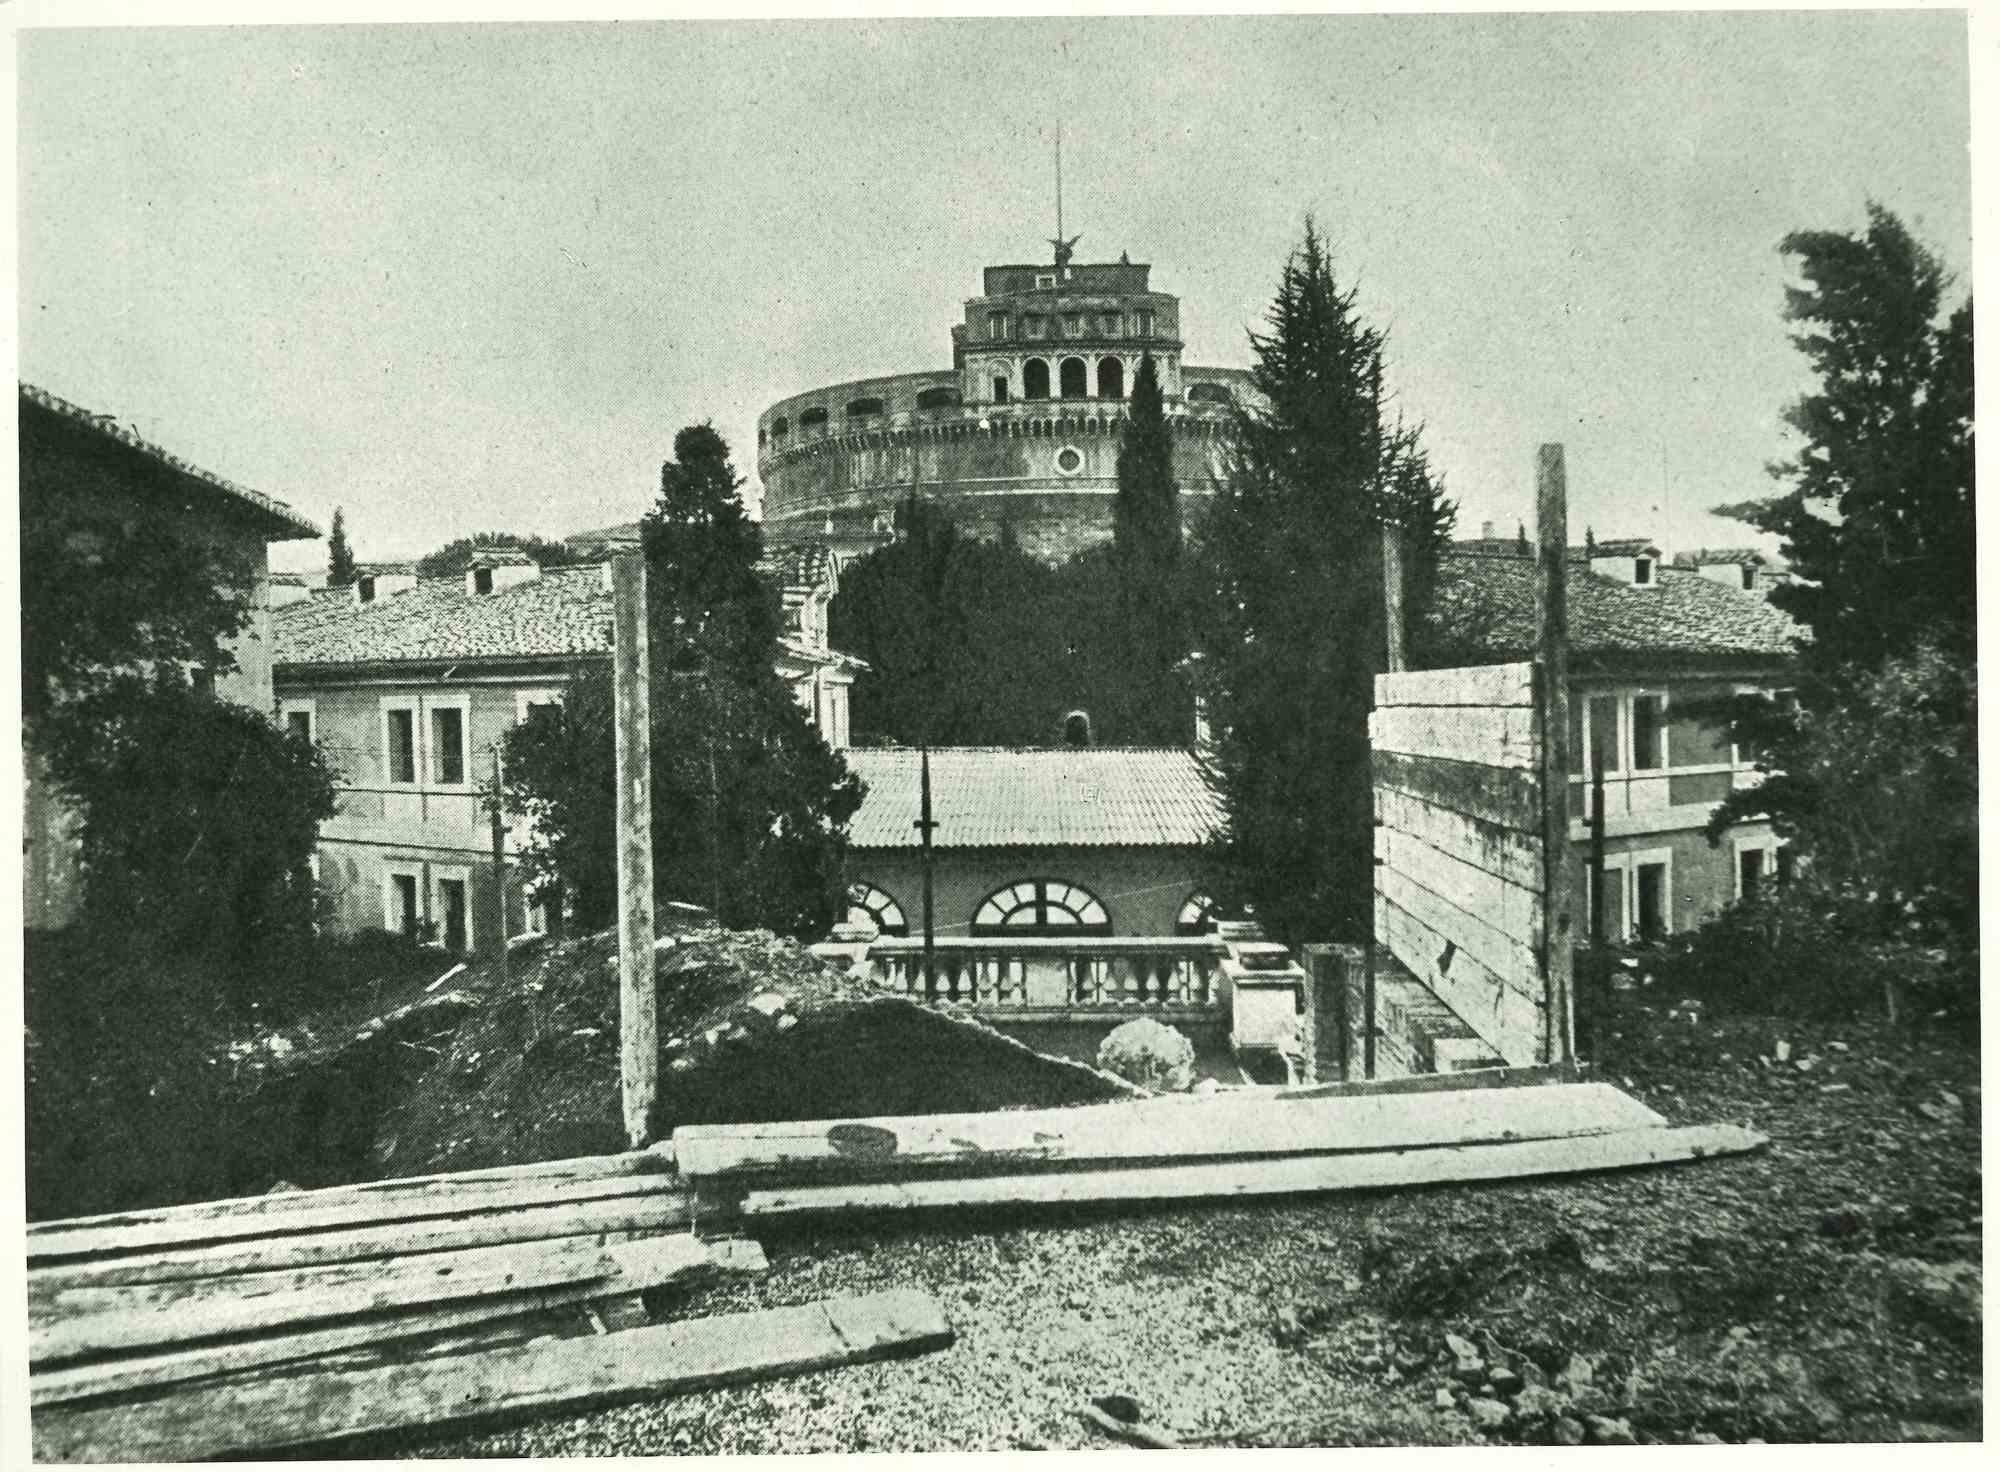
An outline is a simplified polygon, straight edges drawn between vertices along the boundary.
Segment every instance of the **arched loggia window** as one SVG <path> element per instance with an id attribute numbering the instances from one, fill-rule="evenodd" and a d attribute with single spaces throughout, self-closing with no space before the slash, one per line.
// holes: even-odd
<path id="1" fill-rule="evenodd" d="M 1053 879 L 1022 880 L 994 892 L 977 908 L 971 930 L 976 935 L 1051 935 L 1110 934 L 1110 918 L 1098 898 L 1080 886 Z"/>
<path id="2" fill-rule="evenodd" d="M 1083 359 L 1078 356 L 1062 359 L 1059 370 L 1060 380 L 1060 396 L 1064 399 L 1088 397 L 1088 369 Z"/>
<path id="3" fill-rule="evenodd" d="M 1098 370 L 1098 397 L 1115 400 L 1124 398 L 1124 377 L 1122 362 L 1114 357 L 1107 357 L 1101 360 Z"/>
<path id="4" fill-rule="evenodd" d="M 1050 396 L 1050 376 L 1048 362 L 1038 358 L 1031 358 L 1025 361 L 1023 372 L 1023 396 L 1029 400 L 1047 400 Z"/>
<path id="5" fill-rule="evenodd" d="M 895 899 L 880 889 L 864 881 L 849 886 L 847 922 L 851 924 L 867 923 L 882 935 L 904 936 L 908 934 L 908 927 L 903 913 Z"/>

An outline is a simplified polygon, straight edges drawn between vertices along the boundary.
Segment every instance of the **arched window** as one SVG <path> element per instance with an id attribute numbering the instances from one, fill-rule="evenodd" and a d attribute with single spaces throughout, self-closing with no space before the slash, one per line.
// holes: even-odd
<path id="1" fill-rule="evenodd" d="M 1031 358 L 1025 361 L 1023 372 L 1023 390 L 1025 398 L 1031 400 L 1046 400 L 1050 395 L 1050 376 L 1047 361 L 1036 358 Z"/>
<path id="2" fill-rule="evenodd" d="M 877 397 L 867 397 L 850 402 L 846 407 L 845 414 L 848 419 L 853 420 L 880 415 L 884 410 L 884 401 Z"/>
<path id="3" fill-rule="evenodd" d="M 957 387 L 949 385 L 941 385 L 923 390 L 916 396 L 915 405 L 918 410 L 933 410 L 957 407 L 960 402 L 960 394 Z"/>
<path id="4" fill-rule="evenodd" d="M 1098 372 L 1098 397 L 1106 399 L 1122 399 L 1124 395 L 1124 378 L 1122 362 L 1114 357 L 1106 357 L 1100 361 Z"/>
<path id="5" fill-rule="evenodd" d="M 773 438 L 785 438 L 789 431 L 789 421 L 784 415 L 772 420 L 770 431 Z"/>
<path id="6" fill-rule="evenodd" d="M 1234 403 L 1234 396 L 1226 386 L 1214 383 L 1194 383 L 1187 388 L 1186 397 L 1191 402 L 1203 402 L 1227 405 Z"/>
<path id="7" fill-rule="evenodd" d="M 1024 880 L 1002 888 L 983 901 L 973 917 L 973 935 L 1048 935 L 1109 934 L 1111 927 L 1107 913 L 1096 897 L 1081 887 L 1054 879 Z"/>
<path id="8" fill-rule="evenodd" d="M 799 416 L 799 426 L 802 431 L 810 429 L 823 429 L 829 420 L 829 411 L 823 405 L 805 409 Z"/>
<path id="9" fill-rule="evenodd" d="M 1079 709 L 1068 713 L 1064 719 L 1064 739 L 1066 745 L 1076 748 L 1089 747 L 1092 743 L 1092 730 L 1091 719 L 1087 711 Z"/>
<path id="10" fill-rule="evenodd" d="M 1204 891 L 1196 891 L 1188 896 L 1181 905 L 1175 921 L 1175 933 L 1181 935 L 1197 935 L 1206 933 L 1212 924 L 1215 908 L 1213 898 Z"/>
<path id="11" fill-rule="evenodd" d="M 1062 359 L 1059 370 L 1060 396 L 1064 399 L 1088 397 L 1088 370 L 1084 360 L 1078 356 Z"/>
<path id="12" fill-rule="evenodd" d="M 847 924 L 869 924 L 881 935 L 903 936 L 908 934 L 908 927 L 900 907 L 893 897 L 867 882 L 857 882 L 848 888 Z"/>

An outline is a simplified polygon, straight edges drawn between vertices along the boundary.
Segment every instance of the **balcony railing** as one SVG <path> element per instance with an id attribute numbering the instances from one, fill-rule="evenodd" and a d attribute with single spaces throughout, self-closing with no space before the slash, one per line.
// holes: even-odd
<path id="1" fill-rule="evenodd" d="M 1187 937 L 1123 937 L 941 938 L 935 943 L 933 984 L 927 989 L 923 941 L 886 936 L 866 945 L 866 961 L 879 983 L 892 992 L 1003 1012 L 1215 1010 L 1222 1004 L 1217 985 L 1224 948 L 1213 936 Z"/>

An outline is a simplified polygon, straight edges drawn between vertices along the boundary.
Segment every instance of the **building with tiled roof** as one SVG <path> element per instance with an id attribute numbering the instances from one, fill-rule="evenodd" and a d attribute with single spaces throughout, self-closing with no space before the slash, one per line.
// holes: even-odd
<path id="1" fill-rule="evenodd" d="M 1193 754 L 1187 750 L 1122 748 L 1007 749 L 957 747 L 930 752 L 933 819 L 934 912 L 937 934 L 966 935 L 1003 927 L 1007 933 L 1074 934 L 1078 925 L 1125 936 L 1169 935 L 1206 917 L 1199 876 L 1201 850 L 1220 825 L 1220 810 Z M 869 790 L 849 829 L 853 903 L 884 929 L 916 928 L 922 902 L 920 752 L 905 748 L 858 748 L 847 755 Z"/>
<path id="2" fill-rule="evenodd" d="M 451 951 L 485 950 L 501 937 L 541 928 L 545 918 L 521 891 L 510 863 L 496 884 L 486 793 L 501 737 L 540 706 L 557 706 L 578 663 L 608 660 L 612 647 L 613 608 L 608 562 L 542 569 L 532 559 L 510 548 L 481 547 L 460 574 L 418 579 L 409 564 L 361 564 L 355 583 L 295 597 L 275 614 L 280 718 L 318 743 L 340 772 L 340 811 L 320 829 L 319 877 L 339 932 L 376 928 L 424 934 Z M 824 628 L 793 619 L 772 654 L 774 666 L 831 745 L 847 741 L 846 695 L 860 663 L 825 646 Z M 528 826 L 515 822 L 507 832 L 510 853 L 533 841 Z"/>
<path id="3" fill-rule="evenodd" d="M 109 414 L 95 413 L 35 385 L 18 385 L 18 502 L 23 578 L 48 577 L 45 562 L 62 550 L 87 553 L 107 581 L 128 561 L 127 549 L 168 534 L 212 549 L 231 566 L 230 581 L 244 597 L 245 623 L 224 645 L 234 662 L 234 669 L 197 672 L 221 697 L 265 713 L 272 709 L 271 613 L 274 600 L 268 544 L 319 536 L 319 529 L 283 501 L 198 466 L 147 439 Z M 73 920 L 81 895 L 73 819 L 31 753 L 24 825 L 26 921 L 35 928 L 59 928 Z M 23 639 L 37 638 L 37 618 L 65 619 L 32 596 L 24 600 Z M 55 597 L 93 593 L 80 579 L 65 584 L 28 584 Z M 46 540 L 48 558 L 37 551 Z"/>
<path id="4" fill-rule="evenodd" d="M 1718 719 L 1720 705 L 1737 692 L 1780 690 L 1786 685 L 1801 629 L 1763 595 L 1711 570 L 1750 563 L 1662 564 L 1659 547 L 1646 537 L 1595 541 L 1583 557 L 1573 547 L 1565 568 L 1569 630 L 1572 841 L 1581 894 L 1586 893 L 1596 777 L 1602 773 L 1606 934 L 1613 939 L 1685 929 L 1788 868 L 1788 856 L 1767 822 L 1740 823 L 1711 847 L 1703 832 L 1718 801 L 1760 779 Z M 1456 665 L 1529 659 L 1535 650 L 1535 565 L 1532 556 L 1453 548 L 1440 560 L 1435 609 L 1439 636 L 1438 663 Z"/>

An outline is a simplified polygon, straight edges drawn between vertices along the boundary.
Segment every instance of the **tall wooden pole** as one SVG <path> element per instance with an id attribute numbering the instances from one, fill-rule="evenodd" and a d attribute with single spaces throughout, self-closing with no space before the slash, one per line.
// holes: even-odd
<path id="1" fill-rule="evenodd" d="M 1571 1063 L 1575 1057 L 1572 991 L 1574 904 L 1568 816 L 1569 714 L 1566 472 L 1561 444 L 1540 445 L 1537 469 L 1535 694 L 1540 731 L 1539 772 L 1541 790 L 1545 912 L 1542 942 L 1545 989 L 1544 1057 L 1551 1063 Z"/>
<path id="2" fill-rule="evenodd" d="M 491 774 L 493 793 L 491 809 L 491 842 L 498 922 L 496 928 L 496 955 L 502 995 L 507 994 L 510 989 L 509 967 L 505 827 L 502 809 L 502 770 L 500 745 L 496 742 L 492 747 Z"/>
<path id="3" fill-rule="evenodd" d="M 934 914 L 934 866 L 932 836 L 937 825 L 933 817 L 928 740 L 926 731 L 920 750 L 920 816 L 915 826 L 920 832 L 921 856 L 921 885 L 925 995 L 934 996 L 936 988 Z"/>
<path id="4" fill-rule="evenodd" d="M 620 1031 L 623 1114 L 629 1145 L 636 1150 L 650 1142 L 658 1076 L 657 1003 L 654 967 L 654 908 L 651 821 L 650 741 L 645 566 L 641 555 L 627 552 L 613 559 L 617 867 L 619 894 Z"/>
<path id="5" fill-rule="evenodd" d="M 1382 528 L 1382 564 L 1384 588 L 1386 642 L 1386 669 L 1392 673 L 1407 670 L 1407 650 L 1404 611 L 1403 546 L 1403 528 L 1392 523 L 1385 523 Z"/>

